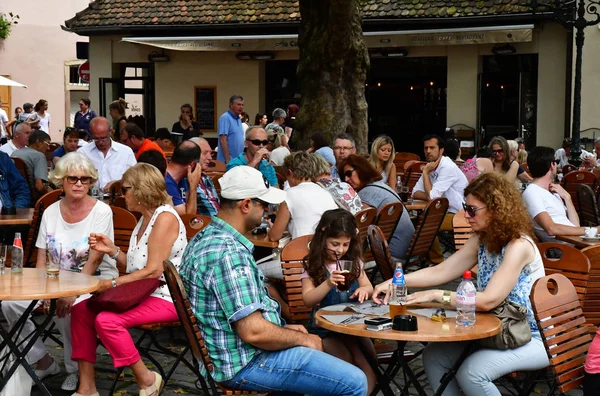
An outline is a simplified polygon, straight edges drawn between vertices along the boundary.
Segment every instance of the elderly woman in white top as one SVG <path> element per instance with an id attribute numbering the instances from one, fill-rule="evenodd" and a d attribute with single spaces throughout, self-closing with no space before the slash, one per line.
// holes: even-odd
<path id="1" fill-rule="evenodd" d="M 132 234 L 127 254 L 123 253 L 105 234 L 90 234 L 90 245 L 93 250 L 110 256 L 117 260 L 117 267 L 128 274 L 115 279 L 101 281 L 97 294 L 114 287 L 143 279 L 159 278 L 163 280 L 163 260 L 169 259 L 178 268 L 187 243 L 185 227 L 174 208 L 169 205 L 169 198 L 163 176 L 158 169 L 149 164 L 140 163 L 126 170 L 121 181 L 123 193 L 128 209 L 143 213 Z M 167 287 L 163 284 L 137 306 L 125 312 L 120 313 L 105 311 L 99 313 L 91 309 L 87 303 L 78 304 L 72 312 L 73 352 L 72 359 L 78 361 L 80 376 L 80 382 L 76 396 L 98 395 L 95 383 L 94 364 L 96 360 L 96 346 L 98 337 L 114 359 L 115 367 L 129 366 L 135 375 L 140 391 L 139 395 L 158 395 L 163 384 L 162 377 L 157 373 L 148 370 L 142 360 L 128 331 L 129 328 L 148 323 L 177 321 L 178 317 Z"/>
<path id="2" fill-rule="evenodd" d="M 43 214 L 36 245 L 38 249 L 36 268 L 45 268 L 47 253 L 60 258 L 61 270 L 74 271 L 96 276 L 101 279 L 111 279 L 119 275 L 113 261 L 106 254 L 89 249 L 88 238 L 91 233 L 102 233 L 113 239 L 113 217 L 110 207 L 88 195 L 89 188 L 97 181 L 98 174 L 90 160 L 80 153 L 72 152 L 67 154 L 58 161 L 55 168 L 49 175 L 50 182 L 64 190 L 64 198 L 46 208 Z M 71 360 L 71 339 L 70 312 L 72 307 L 90 296 L 89 294 L 78 298 L 72 297 L 58 299 L 57 304 L 55 321 L 63 339 L 65 368 L 68 374 L 62 385 L 62 389 L 71 391 L 77 388 L 77 363 Z M 38 339 L 28 355 L 28 362 L 37 364 L 36 373 L 40 379 L 59 373 L 60 368 L 47 352 L 42 340 Z M 31 301 L 3 301 L 2 310 L 10 325 L 17 321 Z M 34 324 L 29 321 L 25 324 L 24 336 L 34 330 Z"/>

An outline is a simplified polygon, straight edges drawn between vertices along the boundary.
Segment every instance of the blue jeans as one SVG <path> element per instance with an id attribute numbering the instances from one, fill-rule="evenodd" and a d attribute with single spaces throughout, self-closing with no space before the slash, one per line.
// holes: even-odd
<path id="1" fill-rule="evenodd" d="M 367 392 L 367 382 L 365 374 L 358 368 L 337 358 L 320 351 L 304 347 L 296 347 L 279 351 L 262 351 L 233 378 L 221 384 L 234 389 L 244 390 L 265 391 L 278 393 L 320 395 L 346 395 L 365 396 Z"/>
<path id="2" fill-rule="evenodd" d="M 544 346 L 541 340 L 539 332 L 532 332 L 532 340 L 528 343 L 515 349 L 504 350 L 488 349 L 478 349 L 466 358 L 460 367 L 455 377 L 449 384 L 443 393 L 444 396 L 461 396 L 461 389 L 465 396 L 500 396 L 501 394 L 492 381 L 514 371 L 534 371 L 547 367 L 549 363 Z M 441 378 L 446 371 L 451 368 L 467 344 L 466 342 L 449 342 L 447 343 L 429 343 L 423 352 L 423 362 L 426 376 L 435 391 L 439 386 Z"/>

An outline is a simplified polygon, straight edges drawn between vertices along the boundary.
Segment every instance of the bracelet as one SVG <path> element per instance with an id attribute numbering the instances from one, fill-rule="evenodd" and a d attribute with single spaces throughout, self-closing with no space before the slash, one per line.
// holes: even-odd
<path id="1" fill-rule="evenodd" d="M 111 259 L 116 260 L 118 257 L 121 251 L 121 250 L 119 246 L 117 246 L 117 250 L 115 254 L 111 256 L 109 256 Z"/>
<path id="2" fill-rule="evenodd" d="M 442 301 L 444 306 L 450 306 L 451 304 L 451 292 L 447 290 L 446 289 L 443 293 L 443 296 Z"/>

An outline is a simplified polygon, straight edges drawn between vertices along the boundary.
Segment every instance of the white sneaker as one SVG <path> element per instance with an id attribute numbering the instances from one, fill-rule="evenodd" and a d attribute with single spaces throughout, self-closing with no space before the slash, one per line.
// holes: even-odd
<path id="1" fill-rule="evenodd" d="M 42 380 L 49 376 L 55 375 L 60 373 L 60 368 L 56 361 L 54 359 L 52 363 L 48 368 L 47 368 L 43 370 L 35 370 L 35 373 L 40 380 Z"/>
<path id="2" fill-rule="evenodd" d="M 74 391 L 77 389 L 78 381 L 78 372 L 73 372 L 75 373 L 69 373 L 63 382 L 60 388 L 66 391 Z"/>

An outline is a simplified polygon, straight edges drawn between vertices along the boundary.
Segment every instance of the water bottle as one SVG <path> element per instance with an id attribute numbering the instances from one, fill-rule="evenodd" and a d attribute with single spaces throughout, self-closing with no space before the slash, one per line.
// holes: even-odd
<path id="1" fill-rule="evenodd" d="M 398 193 L 401 192 L 402 185 L 402 181 L 401 176 L 397 176 L 396 189 L 396 190 Z"/>
<path id="2" fill-rule="evenodd" d="M 466 270 L 463 274 L 463 279 L 457 289 L 456 296 L 457 314 L 456 323 L 458 326 L 469 327 L 474 325 L 476 320 L 476 295 L 477 291 L 472 281 L 471 271 Z"/>
<path id="3" fill-rule="evenodd" d="M 21 273 L 23 270 L 23 247 L 21 237 L 21 235 L 18 231 L 15 236 L 12 249 L 11 264 L 11 273 Z"/>
<path id="4" fill-rule="evenodd" d="M 405 282 L 404 275 L 401 262 L 397 262 L 389 292 L 390 292 L 389 304 L 390 308 L 390 317 L 393 318 L 398 315 L 405 314 L 406 310 L 405 306 L 407 299 L 407 288 Z"/>

